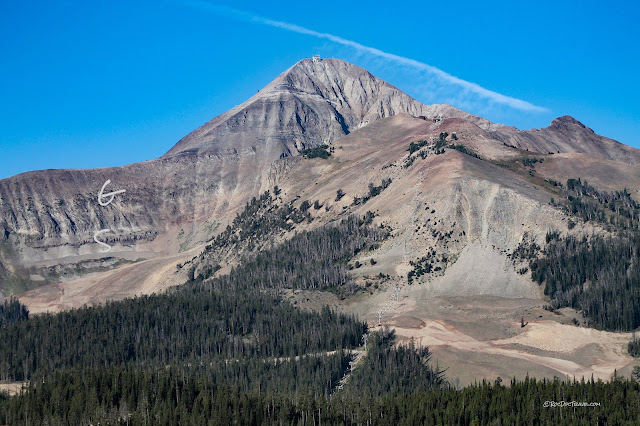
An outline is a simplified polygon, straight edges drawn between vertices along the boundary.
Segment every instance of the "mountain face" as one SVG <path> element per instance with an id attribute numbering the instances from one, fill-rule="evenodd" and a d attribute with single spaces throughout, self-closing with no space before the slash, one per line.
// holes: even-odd
<path id="1" fill-rule="evenodd" d="M 337 59 L 326 59 L 315 62 L 304 59 L 282 74 L 257 94 L 239 106 L 213 119 L 178 142 L 164 157 L 191 152 L 225 158 L 241 155 L 266 155 L 272 158 L 291 156 L 303 149 L 330 143 L 343 136 L 376 120 L 402 113 L 434 119 L 438 116 L 464 118 L 488 130 L 501 127 L 479 117 L 473 116 L 448 105 L 424 105 L 389 84 L 375 77 L 362 68 Z"/>
<path id="2" fill-rule="evenodd" d="M 597 134 L 570 116 L 558 117 L 545 129 L 520 130 L 490 122 L 447 105 L 424 105 L 357 66 L 333 59 L 300 61 L 250 99 L 188 134 L 161 158 L 120 167 L 85 170 L 47 170 L 31 172 L 0 180 L 0 295 L 17 294 L 33 313 L 56 311 L 161 291 L 197 277 L 221 275 L 265 249 L 272 248 L 300 233 L 338 222 L 352 215 L 364 217 L 389 236 L 359 253 L 350 265 L 356 294 L 343 300 L 325 292 L 290 290 L 288 300 L 310 310 L 326 304 L 364 319 L 373 327 L 382 321 L 398 330 L 398 336 L 431 346 L 445 367 L 468 372 L 462 380 L 530 375 L 604 377 L 628 367 L 629 360 L 619 353 L 626 337 L 574 327 L 578 313 L 543 310 L 550 300 L 532 280 L 528 261 L 557 235 L 613 234 L 608 225 L 626 222 L 640 195 L 640 151 Z M 107 207 L 98 203 L 98 192 L 109 179 L 105 192 L 122 190 Z M 609 222 L 577 216 L 568 208 L 570 204 L 591 214 L 596 210 Z M 318 158 L 301 154 L 302 149 L 331 145 Z M 93 240 L 96 231 L 108 229 L 99 239 L 112 247 L 108 253 Z M 568 193 L 569 181 L 579 185 L 578 192 Z M 606 200 L 606 212 L 595 203 Z M 590 204 L 579 204 L 591 194 Z"/>
<path id="3" fill-rule="evenodd" d="M 496 138 L 519 148 L 541 153 L 583 153 L 595 157 L 635 165 L 640 165 L 640 151 L 611 139 L 598 135 L 591 129 L 570 116 L 563 116 L 553 120 L 548 128 L 523 131 L 517 131 L 505 128 L 495 133 Z"/>
<path id="4" fill-rule="evenodd" d="M 424 203 L 427 192 L 448 214 L 438 219 L 438 226 L 450 226 L 441 232 L 466 235 L 442 249 L 459 255 L 474 248 L 477 240 L 511 249 L 521 240 L 523 223 L 533 220 L 531 234 L 544 235 L 548 226 L 564 226 L 553 209 L 542 227 L 532 218 L 524 217 L 506 227 L 504 214 L 491 217 L 490 212 L 498 205 L 483 205 L 503 190 L 508 203 L 499 208 L 510 210 L 516 217 L 550 197 L 539 185 L 492 163 L 504 163 L 535 152 L 548 159 L 536 169 L 559 181 L 567 170 L 587 175 L 598 169 L 597 181 L 610 188 L 626 182 L 630 188 L 638 179 L 639 151 L 598 135 L 571 117 L 560 117 L 544 129 L 522 131 L 490 122 L 447 105 L 424 105 L 361 68 L 337 59 L 303 60 L 291 67 L 249 100 L 217 117 L 183 138 L 161 158 L 121 167 L 87 170 L 49 170 L 30 172 L 0 181 L 0 275 L 17 277 L 22 284 L 11 291 L 79 279 L 92 270 L 95 259 L 118 271 L 117 262 L 136 263 L 122 268 L 139 277 L 150 273 L 135 261 L 176 262 L 177 256 L 202 244 L 224 229 L 250 199 L 277 185 L 284 189 L 291 202 L 307 193 L 331 201 L 338 189 L 350 189 L 348 200 L 382 179 L 393 178 L 395 190 L 384 195 L 386 216 L 405 235 L 412 226 L 407 205 Z M 420 140 L 437 141 L 443 134 L 454 135 L 487 163 L 459 156 L 456 152 L 428 159 L 428 167 L 414 173 L 403 161 L 409 143 Z M 299 154 L 301 150 L 325 144 L 333 145 L 333 160 L 323 165 L 321 174 L 310 174 L 309 164 Z M 125 189 L 108 207 L 97 203 L 97 193 L 107 180 L 113 181 L 106 191 Z M 166 285 L 178 282 L 185 277 L 165 274 L 161 279 L 153 275 L 139 285 L 152 291 L 160 280 Z M 102 247 L 93 240 L 96 230 L 109 229 L 100 239 L 113 247 L 109 255 L 121 260 L 105 262 Z M 419 257 L 418 248 L 429 242 L 418 239 L 405 248 L 405 257 Z M 363 214 L 368 210 L 358 205 L 341 207 L 347 212 Z M 120 292 L 134 291 L 123 271 Z M 114 278 L 108 274 L 102 284 L 107 298 Z M 418 201 L 406 197 L 418 185 Z M 337 219 L 333 211 L 315 223 Z M 499 240 L 491 240 L 494 230 L 501 229 Z M 416 213 L 412 221 L 431 220 Z M 574 161 L 579 153 L 590 160 L 586 168 L 587 160 Z M 399 274 L 407 267 L 397 264 Z M 606 176 L 617 176 L 614 182 Z"/>
<path id="5" fill-rule="evenodd" d="M 327 59 L 316 62 L 306 59 L 294 65 L 248 101 L 219 116 L 187 136 L 161 158 L 128 166 L 90 170 L 46 170 L 26 173 L 0 181 L 0 244 L 19 250 L 7 250 L 0 261 L 22 265 L 45 261 L 53 263 L 62 258 L 97 255 L 93 234 L 100 229 L 112 229 L 101 239 L 123 251 L 133 245 L 150 255 L 175 251 L 174 244 L 152 243 L 157 236 L 207 221 L 219 223 L 255 194 L 273 185 L 278 168 L 277 159 L 296 155 L 303 149 L 331 142 L 378 119 L 401 113 L 432 119 L 437 116 L 463 118 L 486 129 L 495 129 L 501 126 L 446 105 L 425 106 L 361 68 L 339 60 Z M 105 209 L 97 203 L 97 193 L 106 179 L 127 192 Z"/>

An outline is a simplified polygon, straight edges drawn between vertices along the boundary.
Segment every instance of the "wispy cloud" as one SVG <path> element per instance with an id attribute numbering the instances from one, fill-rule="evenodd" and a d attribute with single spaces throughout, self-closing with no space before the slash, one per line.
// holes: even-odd
<path id="1" fill-rule="evenodd" d="M 391 53 L 331 34 L 316 31 L 291 23 L 274 20 L 248 12 L 214 4 L 199 0 L 187 0 L 186 4 L 208 11 L 240 20 L 262 24 L 305 35 L 327 40 L 388 61 L 392 63 L 403 65 L 429 74 L 436 77 L 442 83 L 457 87 L 494 103 L 529 112 L 548 112 L 546 108 L 535 105 L 523 100 L 507 96 L 485 88 L 475 83 L 458 78 L 438 68 L 416 60 Z"/>

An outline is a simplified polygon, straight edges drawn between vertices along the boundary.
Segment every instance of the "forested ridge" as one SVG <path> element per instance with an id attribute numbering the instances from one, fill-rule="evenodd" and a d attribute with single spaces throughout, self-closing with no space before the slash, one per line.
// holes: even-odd
<path id="1" fill-rule="evenodd" d="M 558 187 L 567 201 L 557 202 L 552 199 L 552 203 L 576 218 L 585 222 L 592 221 L 609 231 L 608 235 L 597 234 L 580 236 L 570 235 L 563 236 L 557 231 L 550 231 L 547 235 L 545 248 L 541 250 L 537 244 L 525 240 L 514 254 L 514 258 L 528 259 L 532 279 L 545 287 L 543 292 L 551 298 L 551 308 L 571 307 L 582 311 L 588 326 L 613 331 L 630 331 L 640 326 L 640 205 L 632 198 L 626 189 L 613 192 L 600 191 L 580 179 L 569 179 L 565 187 L 557 182 L 551 182 Z M 575 221 L 569 221 L 569 228 L 575 227 Z"/>
<path id="2" fill-rule="evenodd" d="M 199 282 L 198 288 L 217 288 L 221 289 L 234 287 L 270 289 L 295 288 L 329 290 L 340 292 L 354 292 L 356 288 L 349 276 L 348 260 L 362 251 L 375 249 L 389 235 L 386 231 L 368 226 L 372 219 L 372 215 L 368 215 L 363 219 L 352 216 L 337 223 L 330 224 L 319 229 L 298 234 L 274 248 L 246 256 L 240 267 L 234 268 L 228 275 Z"/>
<path id="3" fill-rule="evenodd" d="M 397 393 L 409 394 L 422 390 L 433 390 L 451 386 L 446 380 L 443 372 L 430 363 L 431 355 L 427 347 L 416 347 L 412 339 L 408 345 L 394 346 L 395 338 L 395 332 L 384 329 L 379 332 L 370 334 L 367 344 L 367 355 L 362 362 L 351 376 L 345 389 L 347 393 L 351 392 L 371 397 Z"/>
<path id="4" fill-rule="evenodd" d="M 204 251 L 190 260 L 178 265 L 178 269 L 188 267 L 190 280 L 198 278 L 205 279 L 213 275 L 218 269 L 220 260 L 231 252 L 236 256 L 243 253 L 248 254 L 254 254 L 266 245 L 275 237 L 294 230 L 299 225 L 304 222 L 313 222 L 313 217 L 310 213 L 311 203 L 307 200 L 302 201 L 298 207 L 293 206 L 297 199 L 285 204 L 280 197 L 281 190 L 276 186 L 272 191 L 266 190 L 258 198 L 253 197 L 237 215 L 229 225 L 206 245 Z"/>
<path id="5" fill-rule="evenodd" d="M 353 317 L 335 313 L 326 308 L 319 312 L 300 311 L 281 299 L 279 293 L 282 288 L 333 288 L 349 284 L 346 263 L 354 254 L 384 237 L 383 231 L 369 227 L 366 220 L 350 217 L 338 223 L 297 235 L 291 240 L 248 259 L 228 275 L 208 279 L 198 278 L 166 293 L 107 303 L 103 306 L 73 310 L 56 314 L 44 314 L 32 318 L 20 317 L 17 301 L 7 304 L 4 323 L 17 316 L 11 325 L 0 327 L 0 380 L 23 380 L 65 367 L 86 367 L 109 366 L 131 363 L 139 365 L 161 365 L 185 362 L 201 364 L 221 359 L 240 359 L 248 357 L 274 357 L 293 356 L 358 347 L 367 326 Z"/>
<path id="6" fill-rule="evenodd" d="M 280 198 L 280 190 L 277 186 L 271 191 L 265 191 L 258 198 L 254 197 L 226 228 L 208 243 L 201 254 L 186 262 L 178 265 L 179 269 L 188 267 L 190 280 L 200 279 L 205 281 L 221 268 L 219 264 L 230 252 L 235 257 L 241 256 L 241 263 L 252 262 L 254 266 L 264 261 L 265 257 L 260 255 L 266 250 L 273 248 L 273 240 L 292 232 L 302 223 L 311 223 L 314 219 L 311 213 L 311 206 L 315 211 L 322 207 L 318 199 L 313 204 L 308 200 L 304 200 L 296 207 L 297 198 L 287 203 Z M 336 291 L 340 285 L 346 283 L 345 269 L 339 266 L 346 262 L 337 262 L 351 257 L 363 249 L 376 247 L 377 243 L 387 236 L 388 232 L 366 226 L 371 224 L 374 214 L 368 211 L 363 218 L 349 217 L 322 227 L 318 230 L 297 234 L 278 245 L 288 253 L 284 258 L 285 265 L 300 260 L 299 255 L 293 250 L 302 249 L 307 257 L 307 263 L 322 262 L 321 269 L 329 265 L 331 270 L 318 287 L 318 280 L 312 286 L 304 275 L 297 274 L 294 280 L 281 274 L 291 271 L 279 271 L 277 267 L 269 266 L 273 276 L 271 287 L 280 287 L 291 284 L 296 288 L 331 288 Z M 370 194 L 363 201 L 377 195 L 391 183 L 391 179 L 387 179 L 378 187 L 370 186 Z M 278 267 L 283 266 L 282 255 L 276 260 L 277 252 L 269 250 L 269 263 L 278 263 Z M 323 239 L 317 246 L 312 242 L 306 241 L 310 238 Z M 343 238 L 345 232 L 350 233 L 350 238 Z M 333 255 L 333 249 L 339 253 L 339 258 Z M 308 249 L 319 249 L 318 254 Z M 298 256 L 293 261 L 288 256 Z M 310 268 L 307 272 L 313 272 Z"/>
<path id="7" fill-rule="evenodd" d="M 222 359 L 243 359 L 249 357 L 280 357 L 357 347 L 366 326 L 353 318 L 331 312 L 328 308 L 319 313 L 304 312 L 269 295 L 228 290 L 207 292 L 178 292 L 168 295 L 146 296 L 120 302 L 111 302 L 105 306 L 37 316 L 0 331 L 0 380 L 23 380 L 65 367 L 93 367 L 133 363 L 141 365 L 161 365 L 185 362 L 200 364 Z"/>

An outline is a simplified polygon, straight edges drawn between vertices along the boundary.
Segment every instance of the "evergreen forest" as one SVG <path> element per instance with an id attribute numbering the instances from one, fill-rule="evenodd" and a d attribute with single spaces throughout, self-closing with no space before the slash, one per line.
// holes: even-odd
<path id="1" fill-rule="evenodd" d="M 566 186 L 553 182 L 560 187 L 565 202 L 552 200 L 552 204 L 565 210 L 576 221 L 591 222 L 607 230 L 608 234 L 596 233 L 581 236 L 572 234 L 563 236 L 557 231 L 551 231 L 547 234 L 545 247 L 542 251 L 536 243 L 521 243 L 517 254 L 524 259 L 530 259 L 529 266 L 533 280 L 544 286 L 544 293 L 551 298 L 551 308 L 571 307 L 582 311 L 587 326 L 613 331 L 631 331 L 640 326 L 640 204 L 633 200 L 626 189 L 614 192 L 599 191 L 581 179 L 568 179 Z M 575 222 L 569 221 L 569 228 L 575 227 Z"/>

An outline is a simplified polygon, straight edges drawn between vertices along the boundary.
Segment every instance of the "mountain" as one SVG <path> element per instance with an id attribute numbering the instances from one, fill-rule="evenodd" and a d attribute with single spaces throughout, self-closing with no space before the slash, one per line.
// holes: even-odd
<path id="1" fill-rule="evenodd" d="M 288 300 L 303 308 L 316 309 L 325 304 L 367 320 L 372 327 L 382 320 L 404 338 L 432 345 L 445 364 L 468 371 L 460 380 L 528 374 L 541 376 L 593 374 L 600 378 L 629 367 L 629 359 L 617 352 L 626 336 L 604 332 L 583 332 L 572 324 L 581 317 L 574 308 L 544 309 L 557 301 L 532 279 L 533 262 L 556 236 L 618 235 L 622 227 L 634 228 L 635 203 L 640 199 L 640 151 L 599 135 L 570 116 L 558 117 L 545 129 L 520 130 L 490 122 L 447 105 L 424 105 L 361 68 L 336 59 L 303 60 L 291 67 L 249 100 L 194 130 L 160 158 L 121 167 L 87 170 L 48 170 L 31 172 L 0 180 L 0 290 L 18 295 L 32 312 L 56 311 L 151 293 L 201 277 L 219 276 L 297 235 L 339 222 L 352 215 L 368 218 L 370 224 L 389 233 L 385 240 L 358 253 L 350 262 L 353 293 L 286 289 Z M 106 207 L 97 202 L 98 192 L 107 179 L 112 181 L 105 191 L 127 190 Z M 95 230 L 110 229 L 101 239 L 113 247 L 107 254 L 93 240 Z"/>
<path id="2" fill-rule="evenodd" d="M 128 260 L 172 254 L 210 236 L 201 227 L 206 221 L 209 227 L 224 225 L 230 216 L 255 194 L 273 186 L 280 158 L 296 155 L 303 149 L 329 143 L 378 119 L 400 113 L 432 119 L 439 117 L 461 117 L 489 130 L 502 127 L 447 105 L 423 105 L 360 67 L 335 59 L 325 59 L 315 63 L 305 58 L 282 74 L 247 102 L 217 117 L 181 140 L 161 158 L 127 166 L 89 170 L 47 170 L 25 173 L 0 181 L 0 241 L 6 248 L 0 262 L 16 265 L 15 272 L 24 278 L 33 275 L 52 275 L 39 283 L 54 282 L 63 268 L 70 279 L 77 276 L 77 262 L 101 256 L 92 237 L 100 228 L 114 231 L 102 237 Z M 97 192 L 108 179 L 127 191 L 106 209 L 97 203 Z M 187 234 L 189 241 L 175 242 L 180 229 Z M 58 263 L 65 265 L 52 269 Z"/>
<path id="3" fill-rule="evenodd" d="M 448 105 L 424 105 L 389 84 L 375 77 L 363 68 L 335 59 L 326 59 L 315 61 L 304 59 L 286 71 L 247 101 L 212 120 L 180 140 L 164 157 L 193 152 L 225 158 L 240 155 L 265 155 L 274 158 L 290 156 L 303 149 L 329 143 L 376 120 L 401 113 L 406 113 L 415 116 L 425 116 L 432 119 L 438 116 L 464 118 L 486 129 L 502 127 L 486 120 L 466 113 Z"/>

